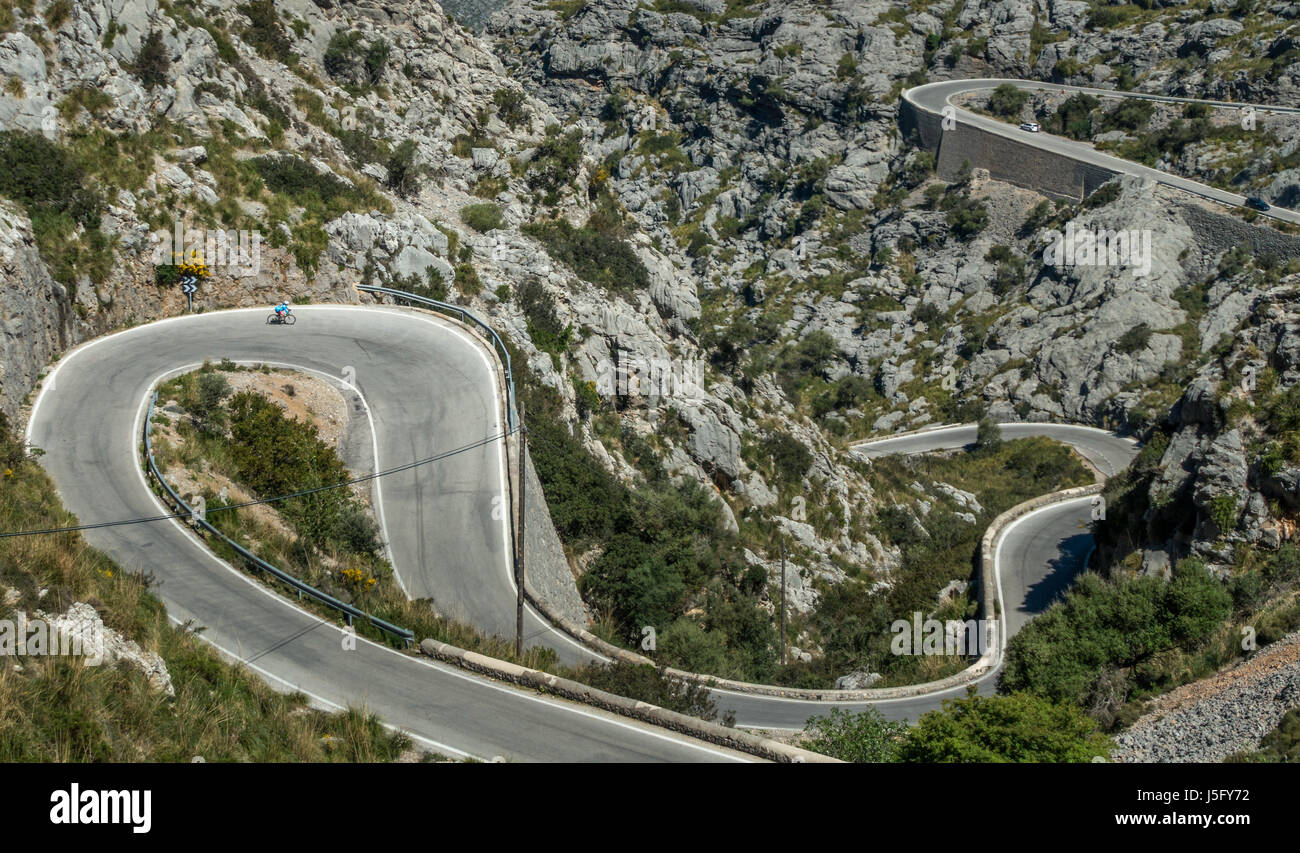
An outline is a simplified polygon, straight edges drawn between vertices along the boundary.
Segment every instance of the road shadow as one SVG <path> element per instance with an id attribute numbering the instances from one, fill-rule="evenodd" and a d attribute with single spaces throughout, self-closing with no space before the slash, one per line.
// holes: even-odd
<path id="1" fill-rule="evenodd" d="M 1026 597 L 1020 608 L 1021 612 L 1027 615 L 1035 615 L 1044 611 L 1070 587 L 1073 581 L 1084 569 L 1084 562 L 1093 545 L 1093 538 L 1090 532 L 1082 531 L 1060 541 L 1057 555 L 1048 564 L 1048 572 L 1028 588 Z"/>

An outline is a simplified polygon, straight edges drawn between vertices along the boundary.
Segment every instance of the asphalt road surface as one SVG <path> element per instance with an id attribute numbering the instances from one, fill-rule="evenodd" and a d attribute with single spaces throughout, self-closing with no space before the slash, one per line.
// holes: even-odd
<path id="1" fill-rule="evenodd" d="M 163 508 L 147 487 L 136 460 L 138 437 L 150 389 L 160 378 L 211 360 L 273 363 L 355 380 L 353 404 L 369 411 L 378 469 L 397 466 L 502 432 L 492 365 L 482 350 L 448 322 L 406 309 L 311 306 L 298 309 L 302 321 L 291 327 L 267 327 L 263 308 L 198 315 L 142 326 L 91 342 L 63 356 L 33 409 L 28 432 L 66 505 L 84 524 L 155 515 Z M 547 699 L 363 641 L 355 651 L 342 651 L 342 632 L 226 565 L 175 521 L 88 530 L 86 538 L 128 568 L 152 572 L 173 620 L 205 626 L 204 637 L 281 688 L 299 689 L 325 707 L 363 705 L 425 743 L 451 755 L 546 760 L 718 760 L 738 757 L 724 750 L 563 701 Z M 376 482 L 377 505 L 399 578 L 411 595 L 434 599 L 440 611 L 505 636 L 512 636 L 515 598 L 503 520 L 493 520 L 492 505 L 505 491 L 503 445 L 498 442 Z M 1076 575 L 1089 548 L 1087 498 L 1031 514 L 1007 530 L 997 554 L 1013 633 Z M 1132 442 L 1095 429 L 1053 424 L 1004 425 L 1003 436 L 1046 435 L 1071 444 L 1109 475 L 1123 467 L 1136 451 Z M 735 712 L 738 724 L 766 728 L 801 728 L 809 716 L 826 713 L 833 704 L 713 691 L 721 709 Z M 975 426 L 964 425 L 865 443 L 858 450 L 869 455 L 955 448 L 974 442 Z M 567 660 L 590 660 L 590 654 L 530 610 L 526 629 L 532 643 L 552 646 Z M 892 719 L 914 719 L 965 688 L 874 704 Z"/>
<path id="2" fill-rule="evenodd" d="M 33 408 L 27 440 L 45 451 L 40 463 L 49 471 L 67 508 L 84 524 L 158 515 L 163 508 L 148 488 L 138 462 L 138 438 L 151 385 L 166 374 L 210 360 L 260 361 L 291 365 L 337 377 L 353 373 L 374 421 L 379 468 L 392 467 L 502 432 L 491 366 L 480 350 L 448 322 L 398 309 L 321 306 L 296 308 L 301 321 L 290 327 L 265 325 L 266 309 L 219 312 L 161 321 L 96 340 L 64 355 Z M 275 686 L 303 691 L 323 707 L 364 706 L 429 747 L 453 756 L 552 761 L 708 761 L 744 759 L 735 753 L 591 708 L 522 691 L 363 640 L 351 652 L 343 649 L 343 631 L 224 564 L 178 521 L 87 530 L 85 538 L 127 568 L 152 573 L 172 619 L 204 626 L 203 636 L 230 657 L 245 662 Z M 500 442 L 380 482 L 384 524 L 404 585 L 417 596 L 431 595 L 443 611 L 512 637 L 515 592 L 508 568 L 503 522 L 492 520 L 491 501 L 505 491 Z M 530 614 L 529 630 L 576 657 L 584 653 Z"/>
<path id="3" fill-rule="evenodd" d="M 1008 639 L 1018 632 L 1031 617 L 1045 609 L 1066 589 L 1082 569 L 1091 550 L 1091 496 L 1045 506 L 1010 524 L 994 544 Z M 939 708 L 944 700 L 965 695 L 964 686 L 914 697 L 866 702 L 825 702 L 757 696 L 715 690 L 718 705 L 734 711 L 739 725 L 776 729 L 800 729 L 810 716 L 825 714 L 834 707 L 855 711 L 874 706 L 889 720 L 915 720 L 925 712 Z M 1003 439 L 1044 436 L 1069 444 L 1109 476 L 1128 466 L 1139 449 L 1133 440 L 1091 427 L 1057 424 L 1014 424 L 1000 424 Z M 976 424 L 950 426 L 861 443 L 854 448 L 867 457 L 951 450 L 974 444 Z M 980 693 L 993 693 L 1000 666 L 977 682 Z"/>

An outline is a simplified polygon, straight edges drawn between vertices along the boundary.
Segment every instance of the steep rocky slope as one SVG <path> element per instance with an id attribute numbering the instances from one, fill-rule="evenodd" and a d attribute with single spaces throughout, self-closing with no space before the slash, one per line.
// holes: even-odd
<path id="1" fill-rule="evenodd" d="M 566 462 L 616 478 L 630 493 L 667 507 L 665 495 L 694 484 L 716 512 L 689 546 L 670 555 L 700 569 L 661 610 L 698 628 L 734 667 L 733 635 L 750 631 L 771 662 L 780 540 L 790 542 L 790 598 L 800 616 L 852 578 L 882 596 L 901 583 L 902 549 L 877 518 L 885 505 L 969 515 L 938 481 L 904 489 L 848 453 L 848 441 L 882 431 L 975 417 L 1052 418 L 1172 435 L 1159 494 L 1187 493 L 1197 510 L 1187 531 L 1142 530 L 1138 550 L 1210 556 L 1220 567 L 1234 559 L 1206 526 L 1238 481 L 1252 484 L 1233 537 L 1288 536 L 1294 508 L 1269 490 L 1286 490 L 1293 456 L 1265 479 L 1249 473 L 1251 441 L 1210 434 L 1188 398 L 1201 380 L 1245 357 L 1223 343 L 1262 320 L 1268 298 L 1288 311 L 1285 255 L 1257 251 L 1253 262 L 1212 236 L 1229 233 L 1218 213 L 1136 181 L 1115 182 L 1085 202 L 1052 203 L 975 172 L 951 185 L 933 177 L 933 159 L 900 137 L 896 97 L 905 86 L 943 77 L 1021 75 L 1149 90 L 1291 103 L 1290 5 L 1273 3 L 1249 22 L 1223 2 L 1151 10 L 1080 3 L 749 2 L 748 0 L 564 0 L 512 4 L 494 14 L 483 39 L 426 2 L 6 2 L 0 15 L 0 125 L 49 142 L 20 145 L 28 163 L 64 152 L 63 186 L 35 181 L 0 192 L 0 270 L 18 284 L 0 296 L 5 329 L 0 408 L 14 415 L 45 365 L 62 349 L 93 334 L 181 312 L 185 298 L 156 265 L 157 239 L 181 218 L 186 228 L 221 227 L 260 232 L 262 261 L 251 275 L 219 267 L 196 295 L 196 308 L 357 299 L 353 284 L 376 281 L 471 305 L 507 335 L 538 432 L 533 448 L 576 574 L 602 579 L 644 571 L 661 580 L 659 564 L 628 565 L 613 531 L 587 518 Z M 1149 275 L 1126 266 L 1055 266 L 1042 253 L 1046 235 L 1069 224 L 1150 233 Z M 1230 138 L 1185 147 L 1178 167 L 1192 175 L 1224 174 L 1279 200 L 1292 192 L 1291 133 L 1265 168 L 1254 150 L 1230 149 Z M 644 612 L 591 580 L 592 617 L 616 640 Z M 1295 368 L 1268 339 L 1255 341 L 1280 389 L 1295 385 Z M 97 188 L 96 209 L 50 211 L 72 185 Z M 474 26 L 497 4 L 448 3 L 452 15 Z M 680 628 L 678 662 L 715 659 L 692 645 L 696 628 Z M 660 514 L 637 512 L 639 547 L 656 539 Z M 817 635 L 800 622 L 790 640 L 817 655 Z M 964 565 L 926 590 L 930 601 L 950 581 L 965 581 Z M 1160 130 L 1176 117 L 1133 128 L 1133 137 Z M 655 371 L 671 374 L 669 388 L 647 383 Z"/>

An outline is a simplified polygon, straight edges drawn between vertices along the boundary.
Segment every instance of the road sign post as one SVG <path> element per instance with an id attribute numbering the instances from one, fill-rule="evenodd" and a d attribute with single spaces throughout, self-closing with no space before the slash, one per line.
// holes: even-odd
<path id="1" fill-rule="evenodd" d="M 197 289 L 198 276 L 191 274 L 185 274 L 180 279 L 182 292 L 187 296 L 187 306 L 188 310 L 192 311 L 192 298 Z"/>

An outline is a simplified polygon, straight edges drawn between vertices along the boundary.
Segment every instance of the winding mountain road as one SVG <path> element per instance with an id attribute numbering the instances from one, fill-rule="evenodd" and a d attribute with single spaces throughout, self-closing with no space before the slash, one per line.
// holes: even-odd
<path id="1" fill-rule="evenodd" d="M 951 116 L 958 122 L 952 132 L 960 132 L 961 125 L 965 124 L 1028 145 L 1115 172 L 1147 178 L 1161 184 L 1233 207 L 1243 207 L 1245 197 L 1098 151 L 1090 144 L 1042 132 L 1029 132 L 1000 120 L 968 110 L 951 102 L 954 97 L 965 94 L 990 91 L 1002 84 L 1011 84 L 1023 90 L 1090 95 L 1097 98 L 1132 99 L 1171 103 L 1199 103 L 1222 108 L 1242 110 L 1254 109 L 1257 116 L 1272 113 L 1300 116 L 1300 108 L 1194 99 L 1015 79 L 990 78 L 953 80 L 925 84 L 906 90 L 902 96 L 904 100 L 935 116 L 942 116 L 946 108 L 952 107 Z M 1274 206 L 1260 215 L 1300 225 L 1300 212 Z"/>
<path id="2" fill-rule="evenodd" d="M 299 307 L 300 321 L 293 327 L 266 326 L 266 309 L 232 310 L 165 320 L 96 339 L 64 355 L 42 387 L 29 419 L 28 442 L 45 451 L 39 462 L 50 472 L 65 506 L 85 524 L 157 515 L 165 511 L 144 480 L 138 458 L 138 438 L 150 390 L 161 377 L 213 360 L 277 363 L 336 377 L 353 375 L 373 421 L 378 468 L 393 467 L 503 431 L 493 365 L 481 346 L 451 322 L 413 311 L 342 306 Z M 429 747 L 452 756 L 552 761 L 684 761 L 748 759 L 736 753 L 591 708 L 507 686 L 359 638 L 353 651 L 343 649 L 343 631 L 227 565 L 178 521 L 89 529 L 84 537 L 126 568 L 151 573 L 172 620 L 204 626 L 203 638 L 279 687 L 301 690 L 323 707 L 364 706 Z M 513 636 L 515 594 L 508 561 L 504 521 L 493 520 L 492 503 L 505 489 L 502 441 L 379 481 L 384 526 L 403 585 L 416 596 L 432 595 L 443 611 L 493 631 Z M 587 653 L 529 613 L 528 633 L 545 636 L 571 660 Z"/>
<path id="3" fill-rule="evenodd" d="M 390 308 L 307 306 L 294 327 L 267 327 L 262 309 L 228 311 L 166 320 L 97 339 L 64 355 L 42 387 L 29 420 L 28 441 L 46 452 L 40 461 L 54 479 L 64 503 L 84 524 L 155 515 L 163 508 L 145 482 L 137 460 L 137 439 L 150 390 L 160 379 L 210 360 L 284 365 L 356 382 L 353 404 L 364 408 L 372 427 L 376 468 L 388 468 L 467 444 L 503 429 L 494 365 L 485 347 L 454 324 L 426 313 Z M 172 619 L 204 626 L 204 638 L 280 686 L 301 690 L 326 707 L 363 704 L 391 723 L 448 754 L 545 760 L 712 760 L 738 757 L 725 750 L 571 703 L 537 696 L 362 640 L 355 651 L 342 650 L 342 631 L 228 566 L 178 521 L 89 530 L 85 537 L 126 567 L 152 573 Z M 505 636 L 512 635 L 515 599 L 504 520 L 494 520 L 493 501 L 506 493 L 503 443 L 497 442 L 445 460 L 376 481 L 376 502 L 401 583 L 415 597 L 431 597 L 443 612 Z M 1054 506 L 1021 520 L 1004 536 L 997 549 L 1008 600 L 1027 618 L 1076 572 L 1086 551 L 1088 504 L 1084 501 Z M 716 690 L 714 698 L 744 726 L 799 729 L 807 718 L 835 704 Z M 1051 424 L 1005 426 L 1006 436 L 1038 434 L 1069 442 L 1110 474 L 1131 459 L 1132 443 L 1099 430 Z M 859 449 L 868 455 L 959 447 L 974 440 L 974 427 L 967 425 L 868 442 Z M 553 647 L 567 660 L 590 660 L 589 652 L 529 610 L 527 628 L 531 641 Z M 891 718 L 914 718 L 962 689 L 877 703 Z"/>
<path id="4" fill-rule="evenodd" d="M 46 452 L 40 461 L 53 478 L 65 505 L 85 524 L 159 514 L 163 507 L 145 483 L 137 458 L 138 435 L 150 390 L 160 379 L 208 360 L 273 363 L 333 377 L 355 377 L 354 405 L 363 407 L 372 426 L 375 466 L 386 469 L 503 432 L 496 366 L 484 345 L 455 324 L 425 313 L 382 307 L 306 306 L 294 327 L 266 327 L 264 308 L 225 311 L 165 320 L 97 339 L 65 354 L 44 384 L 29 418 L 28 441 Z M 745 760 L 747 756 L 570 702 L 537 695 L 362 640 L 354 651 L 342 650 L 342 631 L 223 563 L 183 525 L 169 522 L 88 530 L 84 536 L 124 566 L 153 574 L 172 620 L 204 626 L 203 637 L 280 688 L 301 690 L 324 708 L 363 705 L 425 744 L 453 756 L 553 761 Z M 493 520 L 493 501 L 506 495 L 506 466 L 502 441 L 381 480 L 376 501 L 399 579 L 412 596 L 432 598 L 443 613 L 506 636 L 513 635 L 515 595 L 504 520 Z M 1079 571 L 1091 547 L 1089 498 L 1046 506 L 1011 523 L 994 545 L 1008 637 L 1051 601 Z M 713 690 L 721 709 L 733 711 L 740 726 L 800 729 L 809 716 L 838 708 L 878 707 L 890 719 L 911 719 L 966 691 L 964 686 L 911 698 L 838 703 Z M 959 122 L 1118 172 L 1137 175 L 1229 205 L 1241 206 L 1243 197 L 1097 152 L 1092 146 L 1043 133 L 1029 133 L 953 105 Z M 1003 436 L 1046 435 L 1073 446 L 1106 476 L 1120 471 L 1137 453 L 1133 441 L 1091 428 L 1056 424 L 1007 424 Z M 917 86 L 902 97 L 938 115 L 955 95 L 1010 83 L 1026 88 L 1178 102 L 1185 99 L 1014 80 L 959 80 Z M 858 446 L 867 456 L 951 449 L 974 441 L 973 424 L 878 439 Z M 529 641 L 554 647 L 566 663 L 592 659 L 591 653 L 529 609 L 526 624 Z M 1300 224 L 1296 212 L 1275 208 L 1266 215 Z M 978 681 L 981 692 L 992 692 L 996 669 Z M 1300 110 L 1254 105 L 1257 110 L 1300 114 Z"/>
<path id="5" fill-rule="evenodd" d="M 1082 569 L 1092 547 L 1091 524 L 1092 498 L 1085 497 L 1048 505 L 1011 522 L 994 543 L 995 563 L 1004 609 L 1006 635 L 1008 639 L 1063 592 Z M 924 713 L 941 707 L 943 700 L 964 695 L 966 684 L 949 689 L 911 697 L 866 701 L 822 701 L 782 698 L 719 690 L 713 691 L 719 707 L 734 711 L 738 725 L 772 729 L 801 729 L 809 716 L 826 714 L 833 707 L 856 711 L 875 706 L 889 720 L 914 720 Z M 1092 427 L 1044 423 L 1000 423 L 1003 439 L 1043 436 L 1070 445 L 1108 477 L 1127 467 L 1139 450 L 1134 440 Z M 868 457 L 932 452 L 974 445 L 977 427 L 974 423 L 944 427 L 857 443 L 854 450 Z M 1001 664 L 975 682 L 982 693 L 993 693 Z"/>

